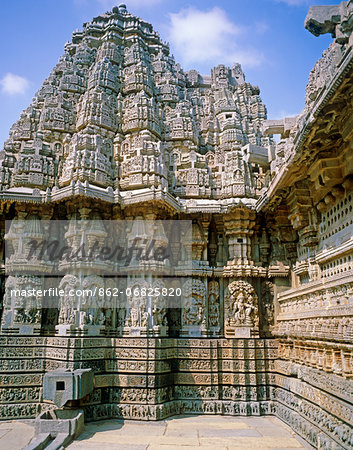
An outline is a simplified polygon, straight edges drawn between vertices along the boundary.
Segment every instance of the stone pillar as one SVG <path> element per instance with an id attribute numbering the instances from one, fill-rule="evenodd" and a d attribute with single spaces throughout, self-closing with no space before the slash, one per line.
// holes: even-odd
<path id="1" fill-rule="evenodd" d="M 99 259 L 96 254 L 91 259 L 88 255 L 95 244 L 100 251 L 104 246 L 108 234 L 103 223 L 98 215 L 90 215 L 90 208 L 80 208 L 80 215 L 75 213 L 71 217 L 68 228 L 65 234 L 65 240 L 73 257 L 59 262 L 59 271 L 65 274 L 58 287 L 62 293 L 60 297 L 60 306 L 59 319 L 55 334 L 62 335 L 99 335 L 105 331 L 106 313 L 105 309 L 106 293 L 106 288 L 103 275 L 107 274 L 112 268 L 110 264 Z M 80 251 L 81 246 L 86 249 L 86 255 L 82 257 Z"/>
<path id="2" fill-rule="evenodd" d="M 32 256 L 33 247 L 37 246 L 40 248 L 41 243 L 46 239 L 45 230 L 39 218 L 36 214 L 29 214 L 24 210 L 20 210 L 7 231 L 5 235 L 6 247 L 5 261 L 6 279 L 5 285 L 4 308 L 2 319 L 1 330 L 3 334 L 22 334 L 27 335 L 40 334 L 41 328 L 42 309 L 44 294 L 44 282 L 43 275 L 51 269 L 51 264 L 38 257 L 38 253 Z"/>

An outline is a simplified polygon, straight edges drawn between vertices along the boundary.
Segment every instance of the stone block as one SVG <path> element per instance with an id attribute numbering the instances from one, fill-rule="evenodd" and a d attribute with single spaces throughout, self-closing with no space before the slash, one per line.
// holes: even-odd
<path id="1" fill-rule="evenodd" d="M 59 369 L 46 373 L 43 378 L 43 399 L 52 401 L 59 407 L 64 406 L 68 401 L 79 400 L 91 393 L 93 390 L 93 371 L 90 369 L 78 369 L 73 371 L 60 369 Z"/>
<path id="2" fill-rule="evenodd" d="M 341 20 L 341 5 L 329 5 L 325 6 L 311 6 L 305 20 L 305 28 L 309 31 L 316 36 L 327 33 L 334 33 L 336 26 Z"/>
<path id="3" fill-rule="evenodd" d="M 252 144 L 248 144 L 242 148 L 243 153 L 244 151 L 245 156 L 245 160 L 253 164 L 258 164 L 259 166 L 266 167 L 268 166 L 269 162 L 268 148 Z"/>

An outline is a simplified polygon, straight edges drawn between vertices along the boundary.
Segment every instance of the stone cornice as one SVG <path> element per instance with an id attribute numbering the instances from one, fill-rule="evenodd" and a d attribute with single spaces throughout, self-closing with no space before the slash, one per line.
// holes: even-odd
<path id="1" fill-rule="evenodd" d="M 305 150 L 305 146 L 320 115 L 324 109 L 329 104 L 333 97 L 339 95 L 344 79 L 352 74 L 353 60 L 353 51 L 351 45 L 345 52 L 341 60 L 337 66 L 337 70 L 334 76 L 319 94 L 313 105 L 311 105 L 310 110 L 302 115 L 299 120 L 299 128 L 293 139 L 293 148 L 284 161 L 278 172 L 271 181 L 267 189 L 264 189 L 262 194 L 257 201 L 256 207 L 257 211 L 266 210 L 280 193 L 281 189 L 289 186 L 296 180 L 302 179 L 305 174 L 305 166 L 300 161 L 304 156 Z"/>
<path id="2" fill-rule="evenodd" d="M 14 188 L 0 193 L 0 202 L 13 202 L 39 203 L 43 204 L 56 202 L 76 197 L 82 197 L 96 199 L 112 204 L 118 204 L 124 207 L 140 203 L 155 201 L 163 202 L 170 208 L 176 212 L 182 212 L 190 214 L 199 213 L 226 213 L 237 207 L 244 207 L 254 211 L 255 207 L 256 199 L 250 198 L 233 198 L 209 200 L 205 199 L 184 199 L 176 198 L 164 189 L 140 189 L 128 191 L 124 191 L 114 190 L 110 187 L 105 189 L 88 183 L 89 182 L 82 183 L 79 181 L 70 183 L 70 185 L 60 188 L 55 187 L 51 190 L 43 191 L 38 189 L 24 188 Z"/>
<path id="3" fill-rule="evenodd" d="M 293 300 L 298 297 L 333 287 L 340 285 L 344 285 L 349 282 L 353 282 L 353 269 L 326 279 L 322 279 L 311 282 L 285 291 L 278 294 L 277 298 L 280 303 L 285 302 L 283 301 Z"/>

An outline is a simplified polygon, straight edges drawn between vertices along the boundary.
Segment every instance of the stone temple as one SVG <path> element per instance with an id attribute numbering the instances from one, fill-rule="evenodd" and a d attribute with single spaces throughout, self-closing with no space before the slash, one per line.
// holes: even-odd
<path id="1" fill-rule="evenodd" d="M 312 6 L 304 26 L 315 35 L 331 33 L 334 41 L 311 70 L 305 96 L 305 108 L 299 117 L 268 121 L 259 88 L 248 83 L 240 65 L 216 66 L 207 77 L 193 70 L 185 72 L 170 54 L 169 48 L 148 23 L 130 14 L 123 4 L 85 24 L 65 47 L 65 52 L 13 127 L 0 155 L 0 188 L 3 296 L 1 325 L 0 412 L 1 420 L 33 418 L 58 406 L 83 410 L 86 421 L 116 418 L 156 421 L 177 414 L 276 415 L 317 449 L 353 449 L 353 14 L 353 0 L 334 6 Z M 73 258 L 50 279 L 47 268 L 55 262 L 29 257 L 29 243 L 52 238 L 52 222 L 66 221 L 64 241 L 91 243 L 92 236 L 112 246 L 125 232 L 110 234 L 106 223 L 133 224 L 128 232 L 140 236 L 153 235 L 160 244 L 171 248 L 174 274 L 184 278 L 181 302 L 169 309 L 160 297 L 149 304 L 141 290 L 129 296 L 128 287 L 164 286 L 159 274 L 166 274 L 163 262 L 149 261 L 149 281 L 128 272 L 118 280 L 125 290 L 116 308 L 110 300 L 107 286 L 116 287 L 115 269 Z M 87 312 L 81 301 L 65 295 L 66 287 L 102 287 L 97 307 Z M 10 291 L 53 288 L 54 279 L 60 289 L 54 307 L 44 307 L 40 295 L 14 297 Z M 65 384 L 72 374 L 82 377 L 89 372 L 91 389 L 68 394 Z M 167 223 L 190 223 L 191 240 L 166 230 Z M 57 375 L 56 388 L 42 388 Z M 189 255 L 190 264 L 185 265 L 184 254 Z"/>

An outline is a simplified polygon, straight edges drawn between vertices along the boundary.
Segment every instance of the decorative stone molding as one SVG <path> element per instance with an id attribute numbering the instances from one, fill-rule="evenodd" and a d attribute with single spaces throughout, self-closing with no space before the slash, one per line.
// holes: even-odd
<path id="1" fill-rule="evenodd" d="M 268 122 L 258 87 L 246 82 L 240 64 L 216 66 L 207 77 L 193 70 L 184 73 L 151 25 L 129 13 L 123 4 L 85 24 L 81 31 L 75 31 L 64 53 L 27 108 L 14 125 L 0 155 L 0 239 L 2 308 L 0 346 L 0 414 L 5 419 L 31 418 L 53 407 L 42 400 L 43 374 L 55 370 L 93 369 L 95 390 L 77 402 L 88 420 L 119 418 L 157 421 L 176 414 L 277 415 L 316 448 L 352 448 L 353 310 L 353 264 L 352 229 L 353 149 L 352 100 L 353 93 L 352 0 L 337 6 L 311 8 L 305 26 L 316 35 L 331 32 L 335 40 L 310 73 L 303 112 L 297 117 Z M 54 223 L 62 219 L 68 221 L 62 240 L 76 250 L 94 242 L 107 246 L 149 236 L 170 253 L 162 261 L 152 256 L 141 263 L 135 253 L 131 266 L 77 256 L 59 263 L 44 257 L 29 259 L 31 240 L 39 244 L 55 236 Z M 48 274 L 57 269 L 57 284 L 60 290 L 55 308 L 43 307 L 41 297 L 11 296 L 11 289 L 48 288 Z M 165 296 L 146 294 L 147 287 L 161 292 L 174 275 L 173 287 L 180 283 L 183 293 L 171 308 Z M 168 234 L 170 220 L 190 220 L 191 234 L 176 231 Z M 98 291 L 84 299 L 69 295 L 69 289 L 93 289 Z M 127 220 L 111 236 L 106 220 Z M 117 286 L 123 293 L 118 300 L 106 292 Z M 282 135 L 276 144 L 271 134 Z"/>

